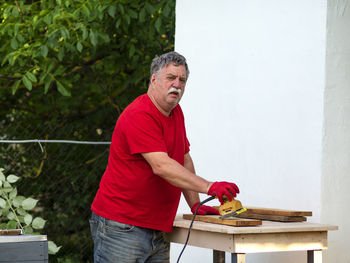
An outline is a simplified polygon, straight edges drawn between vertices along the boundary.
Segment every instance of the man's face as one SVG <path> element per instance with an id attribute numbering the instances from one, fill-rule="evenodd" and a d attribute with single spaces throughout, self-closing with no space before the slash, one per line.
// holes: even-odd
<path id="1" fill-rule="evenodd" d="M 181 65 L 179 66 L 174 66 L 173 64 L 169 64 L 169 65 L 161 69 L 157 75 L 152 75 L 151 83 L 154 87 L 155 94 L 154 94 L 157 101 L 160 105 L 167 105 L 171 107 L 176 106 L 180 101 L 185 89 L 186 79 L 186 71 L 185 67 Z"/>

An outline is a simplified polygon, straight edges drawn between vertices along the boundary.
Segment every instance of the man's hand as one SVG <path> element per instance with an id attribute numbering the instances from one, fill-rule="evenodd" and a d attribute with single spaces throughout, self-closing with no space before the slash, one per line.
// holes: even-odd
<path id="1" fill-rule="evenodd" d="M 218 210 L 212 207 L 204 205 L 202 205 L 198 208 L 197 215 L 220 215 Z M 194 214 L 199 204 L 199 202 L 195 204 L 194 204 L 191 209 L 192 214 Z"/>
<path id="2" fill-rule="evenodd" d="M 233 197 L 236 197 L 237 193 L 239 193 L 239 189 L 237 185 L 233 183 L 225 182 L 214 182 L 211 186 L 208 191 L 208 195 L 217 196 L 221 204 L 225 203 L 224 202 L 223 199 L 223 195 L 225 195 L 229 201 L 232 201 Z"/>

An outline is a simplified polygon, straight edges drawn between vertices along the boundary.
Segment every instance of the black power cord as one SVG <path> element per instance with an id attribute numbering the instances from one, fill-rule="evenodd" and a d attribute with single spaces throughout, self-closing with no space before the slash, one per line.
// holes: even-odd
<path id="1" fill-rule="evenodd" d="M 212 196 L 210 197 L 199 203 L 199 204 L 196 209 L 194 214 L 190 225 L 188 231 L 187 237 L 182 250 L 179 255 L 177 261 L 177 263 L 179 263 L 179 261 L 186 247 L 189 240 L 190 234 L 191 229 L 196 216 L 198 210 L 200 206 L 216 198 L 214 197 L 216 196 Z"/>

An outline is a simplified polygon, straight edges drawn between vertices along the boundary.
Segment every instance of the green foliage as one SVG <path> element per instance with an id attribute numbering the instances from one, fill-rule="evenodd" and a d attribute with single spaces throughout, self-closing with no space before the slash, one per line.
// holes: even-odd
<path id="1" fill-rule="evenodd" d="M 80 111 L 90 111 L 109 103 L 120 111 L 126 103 L 114 101 L 122 92 L 134 97 L 144 91 L 147 86 L 149 64 L 154 55 L 173 49 L 173 33 L 174 7 L 175 1 L 97 0 L 52 0 L 10 1 L 0 0 L 1 5 L 0 26 L 0 77 L 3 81 L 0 93 L 9 92 L 17 94 L 14 98 L 18 100 L 25 94 L 30 97 L 32 104 L 26 105 L 29 110 L 35 110 L 39 113 L 47 114 L 47 108 L 42 109 L 42 104 L 38 100 L 45 94 L 44 100 L 56 103 L 51 105 L 56 111 L 62 114 L 68 114 L 78 106 Z M 58 93 L 67 98 L 57 97 Z M 24 104 L 22 99 L 19 103 Z"/>
<path id="2" fill-rule="evenodd" d="M 135 97 L 146 91 L 149 79 L 149 66 L 154 56 L 174 49 L 175 0 L 149 0 L 143 1 L 127 0 L 0 0 L 0 139 L 57 139 L 103 141 L 110 141 L 115 122 L 122 111 Z M 58 254 L 50 257 L 50 262 L 92 262 L 92 245 L 88 222 L 91 203 L 106 165 L 108 156 L 108 146 L 90 146 L 62 144 L 42 144 L 43 153 L 38 145 L 18 144 L 5 145 L 0 143 L 0 166 L 12 173 L 22 175 L 17 187 L 21 194 L 38 198 L 43 209 L 40 213 L 47 221 L 43 230 L 50 237 L 63 247 Z"/>
<path id="3" fill-rule="evenodd" d="M 28 212 L 34 210 L 37 204 L 38 200 L 29 197 L 29 198 L 23 197 L 25 196 L 18 195 L 17 188 L 13 186 L 20 178 L 16 176 L 11 174 L 6 177 L 3 173 L 4 169 L 0 167 L 0 229 L 21 229 L 24 234 L 34 234 L 34 230 L 40 230 L 44 228 L 46 222 L 47 221 L 40 217 L 34 217 Z M 59 251 L 60 247 L 57 247 L 53 241 L 48 242 L 49 254 L 55 254 Z"/>

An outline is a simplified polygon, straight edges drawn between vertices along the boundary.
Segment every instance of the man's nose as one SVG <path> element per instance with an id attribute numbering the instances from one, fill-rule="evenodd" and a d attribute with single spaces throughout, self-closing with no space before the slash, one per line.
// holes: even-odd
<path id="1" fill-rule="evenodd" d="M 179 78 L 176 78 L 173 82 L 173 86 L 177 88 L 180 87 L 180 82 Z"/>

